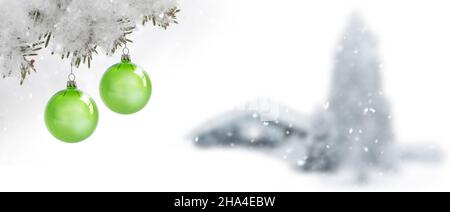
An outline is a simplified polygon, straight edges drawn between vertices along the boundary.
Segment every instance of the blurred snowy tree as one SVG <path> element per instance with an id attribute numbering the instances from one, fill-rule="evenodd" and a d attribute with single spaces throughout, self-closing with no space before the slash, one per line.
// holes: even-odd
<path id="1" fill-rule="evenodd" d="M 138 23 L 144 25 L 149 22 L 156 26 L 166 28 L 172 23 L 177 23 L 176 16 L 178 12 L 176 0 L 122 0 L 118 1 L 106 0 L 52 0 L 18 0 L 12 1 L 0 0 L 0 56 L 0 73 L 3 77 L 16 76 L 20 77 L 22 83 L 26 76 L 35 70 L 35 58 L 41 49 L 49 47 L 52 53 L 71 60 L 72 64 L 78 67 L 82 63 L 90 65 L 93 56 L 100 50 L 107 54 L 114 54 L 117 49 L 126 45 L 130 40 L 126 37 L 135 30 Z"/>
<path id="2" fill-rule="evenodd" d="M 312 116 L 312 119 L 310 125 L 310 134 L 309 141 L 306 146 L 307 151 L 306 152 L 307 157 L 305 159 L 303 167 L 302 165 L 303 170 L 308 171 L 333 171 L 337 169 L 340 162 L 340 157 L 337 146 L 339 145 L 336 139 L 336 129 L 332 114 L 329 111 L 320 110 Z"/>
<path id="3" fill-rule="evenodd" d="M 342 41 L 337 50 L 334 73 L 332 81 L 331 92 L 329 99 L 329 110 L 332 114 L 336 129 L 336 145 L 332 148 L 336 148 L 339 154 L 337 159 L 357 169 L 362 173 L 366 170 L 373 167 L 384 167 L 390 159 L 389 153 L 393 139 L 393 132 L 391 124 L 391 117 L 388 103 L 383 93 L 381 70 L 382 64 L 378 56 L 377 41 L 370 31 L 367 29 L 362 20 L 358 15 L 354 15 L 351 19 L 348 27 L 344 34 Z"/>
<path id="4" fill-rule="evenodd" d="M 265 122 L 256 118 L 261 114 L 250 111 L 246 111 L 239 113 L 229 113 L 206 125 L 193 133 L 196 144 L 203 147 L 228 146 L 235 147 L 242 146 L 265 151 L 283 159 L 303 171 L 312 172 L 329 172 L 347 168 L 352 174 L 356 172 L 356 180 L 361 181 L 367 180 L 372 172 L 382 172 L 394 167 L 399 158 L 399 153 L 411 158 L 438 158 L 439 154 L 434 151 L 429 151 L 425 154 L 415 151 L 404 152 L 399 150 L 393 144 L 394 138 L 388 101 L 384 95 L 381 72 L 382 64 L 378 55 L 377 42 L 375 36 L 367 29 L 359 15 L 353 15 L 337 50 L 330 94 L 328 102 L 310 117 L 300 115 L 292 110 L 280 110 L 273 122 Z M 257 140 L 254 135 L 258 135 Z"/>

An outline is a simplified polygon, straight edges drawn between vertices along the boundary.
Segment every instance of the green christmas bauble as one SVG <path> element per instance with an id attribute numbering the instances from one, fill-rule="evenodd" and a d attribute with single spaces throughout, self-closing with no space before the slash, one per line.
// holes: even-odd
<path id="1" fill-rule="evenodd" d="M 53 136 L 62 141 L 68 143 L 77 143 L 83 141 L 91 136 L 94 132 L 97 126 L 99 118 L 99 114 L 97 106 L 94 100 L 90 96 L 79 90 L 74 86 L 72 86 L 55 94 L 48 103 L 45 113 L 45 122 L 48 129 Z"/>
<path id="2" fill-rule="evenodd" d="M 100 91 L 101 97 L 106 106 L 113 111 L 120 114 L 132 114 L 141 110 L 146 106 L 150 99 L 152 91 L 152 84 L 149 75 L 143 69 L 132 63 L 129 58 L 125 56 L 122 60 L 122 62 L 114 65 L 107 70 L 102 79 L 100 85 Z"/>

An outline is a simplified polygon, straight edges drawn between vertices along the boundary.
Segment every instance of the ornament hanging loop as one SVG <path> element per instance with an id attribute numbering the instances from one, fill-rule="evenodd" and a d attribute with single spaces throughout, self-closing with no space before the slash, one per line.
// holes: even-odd
<path id="1" fill-rule="evenodd" d="M 130 49 L 126 46 L 125 46 L 122 51 L 123 55 L 129 55 L 130 53 Z"/>
<path id="2" fill-rule="evenodd" d="M 121 57 L 122 62 L 129 62 L 131 61 L 130 54 L 130 49 L 126 46 L 125 46 L 122 51 L 122 59 Z"/>
<path id="3" fill-rule="evenodd" d="M 68 80 L 71 81 L 75 81 L 76 79 L 76 78 L 75 74 L 71 73 L 68 75 Z"/>
<path id="4" fill-rule="evenodd" d="M 77 88 L 76 81 L 76 76 L 73 71 L 73 66 L 71 63 L 71 70 L 68 76 L 68 80 L 67 85 L 68 88 Z"/>

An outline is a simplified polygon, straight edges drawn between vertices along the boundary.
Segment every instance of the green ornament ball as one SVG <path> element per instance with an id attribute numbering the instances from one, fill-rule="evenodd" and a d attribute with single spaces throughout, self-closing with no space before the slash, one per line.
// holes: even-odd
<path id="1" fill-rule="evenodd" d="M 117 113 L 126 115 L 136 113 L 143 109 L 148 103 L 150 99 L 152 91 L 152 86 L 150 78 L 146 71 L 131 62 L 127 55 L 122 58 L 121 63 L 115 64 L 107 70 L 102 79 L 100 85 L 100 94 L 103 101 L 108 108 Z"/>
<path id="2" fill-rule="evenodd" d="M 99 119 L 99 114 L 97 106 L 94 100 L 88 95 L 74 86 L 70 86 L 65 90 L 63 90 L 54 95 L 48 103 L 45 112 L 45 122 L 48 129 L 53 136 L 62 141 L 68 143 L 77 143 L 83 141 L 91 136 L 94 132 L 97 126 Z"/>

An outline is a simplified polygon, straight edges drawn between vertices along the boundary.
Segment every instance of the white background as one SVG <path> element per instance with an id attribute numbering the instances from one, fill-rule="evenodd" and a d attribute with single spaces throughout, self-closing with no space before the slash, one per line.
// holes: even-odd
<path id="1" fill-rule="evenodd" d="M 147 69 L 152 78 L 154 89 L 150 105 L 137 115 L 123 116 L 112 114 L 100 101 L 98 86 L 103 71 L 119 60 L 119 54 L 112 58 L 97 55 L 91 70 L 83 68 L 77 72 L 79 87 L 94 97 L 100 109 L 101 119 L 96 133 L 88 140 L 80 144 L 70 145 L 57 141 L 47 132 L 43 120 L 43 112 L 47 101 L 56 92 L 64 88 L 69 66 L 68 61 L 63 61 L 46 53 L 38 61 L 39 73 L 33 74 L 23 87 L 19 86 L 17 79 L 0 80 L 0 191 L 98 191 L 319 191 L 342 190 L 450 190 L 450 168 L 446 162 L 436 165 L 405 165 L 395 174 L 384 176 L 368 185 L 355 185 L 315 175 L 303 175 L 293 171 L 285 162 L 258 153 L 240 150 L 197 150 L 185 136 L 201 123 L 239 104 L 260 97 L 269 97 L 307 114 L 326 101 L 334 51 L 349 16 L 356 10 L 364 16 L 370 28 L 379 36 L 381 56 L 384 60 L 385 88 L 393 106 L 397 142 L 404 144 L 424 143 L 435 144 L 444 152 L 450 149 L 448 123 L 450 116 L 450 17 L 448 1 L 402 0 L 352 0 L 329 1 L 283 0 L 184 0 L 181 4 L 180 24 L 165 31 L 151 27 L 143 28 L 131 37 L 136 43 L 131 46 L 133 61 Z"/>

